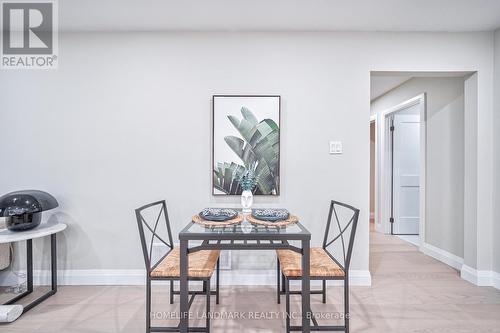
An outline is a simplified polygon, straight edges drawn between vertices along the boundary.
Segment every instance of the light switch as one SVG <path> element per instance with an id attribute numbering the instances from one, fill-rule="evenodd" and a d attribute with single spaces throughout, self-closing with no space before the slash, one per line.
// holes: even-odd
<path id="1" fill-rule="evenodd" d="M 330 141 L 330 154 L 342 154 L 343 149 L 342 148 L 342 142 L 338 141 Z"/>

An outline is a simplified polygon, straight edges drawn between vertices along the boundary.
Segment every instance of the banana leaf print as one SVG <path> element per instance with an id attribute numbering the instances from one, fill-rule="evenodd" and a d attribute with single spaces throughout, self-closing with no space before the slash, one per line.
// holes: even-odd
<path id="1" fill-rule="evenodd" d="M 253 113 L 247 107 L 241 107 L 242 118 L 240 119 L 231 115 L 227 116 L 229 120 L 242 137 L 230 136 L 226 136 L 224 140 L 234 153 L 238 156 L 243 165 L 224 163 L 218 163 L 217 167 L 214 171 L 214 186 L 221 191 L 227 194 L 240 194 L 241 190 L 236 179 L 237 173 L 246 168 L 255 172 L 257 183 L 253 194 L 275 195 L 279 193 L 279 126 L 271 119 L 265 119 L 259 122 Z"/>
<path id="2" fill-rule="evenodd" d="M 237 179 L 237 174 L 244 171 L 244 167 L 235 163 L 231 162 L 232 163 L 223 162 L 225 163 L 217 163 L 217 167 L 214 169 L 213 180 L 214 187 L 219 190 L 227 194 L 241 194 L 242 190 Z"/>

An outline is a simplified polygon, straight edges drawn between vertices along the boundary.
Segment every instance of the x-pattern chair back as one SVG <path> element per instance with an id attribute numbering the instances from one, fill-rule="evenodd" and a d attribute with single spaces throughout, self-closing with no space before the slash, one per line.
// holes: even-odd
<path id="1" fill-rule="evenodd" d="M 338 265 L 346 272 L 348 272 L 350 264 L 354 242 L 354 238 L 357 226 L 359 215 L 359 209 L 353 207 L 349 205 L 336 201 L 332 200 L 330 206 L 323 244 L 323 248 Z M 342 252 L 342 256 L 336 255 L 332 255 L 330 251 L 327 250 L 328 247 L 339 243 L 341 244 Z M 334 224 L 332 227 L 332 217 L 334 220 Z"/>
<path id="2" fill-rule="evenodd" d="M 168 214 L 165 200 L 161 200 L 141 207 L 135 210 L 140 236 L 143 253 L 147 271 L 152 271 L 156 266 L 174 247 Z M 161 258 L 152 263 L 153 245 L 156 244 L 162 244 L 168 247 L 169 251 Z M 153 210 L 159 207 L 159 211 L 155 220 L 153 221 L 145 217 L 143 213 L 147 210 L 151 209 Z M 168 238 L 167 240 L 159 234 L 159 228 L 163 225 L 159 223 L 165 223 Z M 146 237 L 146 229 L 151 233 L 150 237 Z M 162 220 L 163 215 L 163 222 Z"/>

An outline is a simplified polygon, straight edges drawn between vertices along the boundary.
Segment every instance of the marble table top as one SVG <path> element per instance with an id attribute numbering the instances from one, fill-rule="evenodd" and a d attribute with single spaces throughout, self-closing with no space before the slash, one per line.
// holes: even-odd
<path id="1" fill-rule="evenodd" d="M 7 243 L 16 242 L 48 236 L 62 231 L 66 229 L 67 225 L 63 223 L 53 222 L 42 222 L 40 225 L 33 229 L 25 231 L 12 231 L 5 229 L 0 230 L 0 243 Z"/>

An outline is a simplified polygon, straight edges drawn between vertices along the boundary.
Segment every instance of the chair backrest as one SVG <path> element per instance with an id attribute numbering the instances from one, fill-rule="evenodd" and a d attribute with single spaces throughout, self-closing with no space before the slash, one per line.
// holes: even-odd
<path id="1" fill-rule="evenodd" d="M 341 245 L 342 256 L 334 255 L 328 251 L 327 252 L 338 265 L 346 272 L 348 272 L 350 264 L 354 241 L 359 215 L 359 209 L 337 201 L 331 200 L 328 218 L 324 238 L 323 247 L 326 251 L 329 246 L 336 245 Z M 334 226 L 331 226 L 332 218 L 336 221 Z"/>
<path id="2" fill-rule="evenodd" d="M 141 242 L 146 268 L 150 272 L 166 255 L 169 251 L 173 249 L 174 244 L 173 243 L 169 219 L 165 200 L 162 200 L 148 204 L 136 209 L 135 211 Z M 157 244 L 168 247 L 167 253 L 161 258 L 152 263 L 153 245 L 159 245 Z M 162 225 L 166 227 L 168 239 L 159 233 Z M 149 213 L 154 213 L 153 219 L 144 216 L 146 211 Z M 164 220 L 164 225 L 159 223 L 163 214 Z"/>

